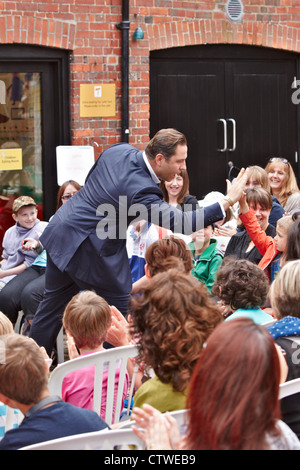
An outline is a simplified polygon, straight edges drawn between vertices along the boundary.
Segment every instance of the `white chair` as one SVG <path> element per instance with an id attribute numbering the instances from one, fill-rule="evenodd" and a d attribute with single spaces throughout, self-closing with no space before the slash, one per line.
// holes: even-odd
<path id="1" fill-rule="evenodd" d="M 181 436 L 185 434 L 186 427 L 188 423 L 188 412 L 187 408 L 182 410 L 177 410 L 169 413 L 172 417 L 176 419 L 178 426 L 179 427 Z M 131 425 L 136 425 L 136 422 L 132 420 L 129 420 L 125 421 L 119 425 L 118 424 L 118 429 L 129 429 L 133 426 Z"/>
<path id="2" fill-rule="evenodd" d="M 271 320 L 262 324 L 263 326 L 267 327 L 272 325 L 277 322 L 277 319 L 272 319 L 274 320 Z"/>
<path id="3" fill-rule="evenodd" d="M 135 450 L 145 450 L 145 443 L 137 436 L 134 433 L 130 428 L 125 430 L 106 430 L 65 437 L 27 446 L 19 449 L 20 450 L 114 450 L 116 447 L 120 450 L 125 450 L 124 445 L 127 450 L 134 450 L 130 446 L 134 446 Z"/>
<path id="4" fill-rule="evenodd" d="M 94 387 L 93 406 L 94 411 L 99 415 L 101 410 L 102 390 L 102 378 L 105 364 L 108 373 L 107 388 L 107 396 L 105 422 L 110 425 L 119 421 L 121 411 L 122 396 L 124 387 L 127 364 L 127 359 L 137 357 L 137 346 L 133 345 L 119 347 L 94 353 L 64 362 L 56 367 L 51 374 L 49 380 L 49 388 L 51 394 L 62 396 L 62 385 L 64 377 L 70 372 L 85 367 L 95 365 Z M 120 367 L 117 395 L 114 417 L 113 421 L 113 409 L 115 378 L 115 370 Z M 131 382 L 128 401 L 130 403 L 133 393 L 134 384 L 136 375 L 138 369 L 138 365 L 136 365 Z M 129 407 L 127 413 L 129 417 Z"/>
<path id="5" fill-rule="evenodd" d="M 297 378 L 280 384 L 279 391 L 279 399 L 295 394 L 300 392 L 300 378 Z"/>
<path id="6" fill-rule="evenodd" d="M 21 326 L 22 328 L 24 314 L 22 310 L 18 312 L 18 316 L 16 322 L 14 326 L 14 332 L 18 334 L 22 333 L 21 332 Z"/>
<path id="7" fill-rule="evenodd" d="M 64 362 L 64 339 L 63 332 L 63 328 L 62 326 L 56 340 L 57 356 L 57 364 L 60 364 Z"/>
<path id="8" fill-rule="evenodd" d="M 15 425 L 19 426 L 21 423 L 24 417 L 20 410 L 18 410 L 11 408 L 7 406 L 6 414 L 5 431 L 6 432 L 14 428 Z"/>

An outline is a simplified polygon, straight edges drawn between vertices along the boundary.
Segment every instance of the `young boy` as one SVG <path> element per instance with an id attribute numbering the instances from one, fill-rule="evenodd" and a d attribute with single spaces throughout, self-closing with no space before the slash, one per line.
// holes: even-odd
<path id="1" fill-rule="evenodd" d="M 13 333 L 1 337 L 0 348 L 0 399 L 2 403 L 12 408 L 20 410 L 25 417 L 17 428 L 7 431 L 0 443 L 0 450 L 16 450 L 29 445 L 50 440 L 77 434 L 99 431 L 108 427 L 106 423 L 94 412 L 90 410 L 84 410 L 63 402 L 56 396 L 51 396 L 48 386 L 48 371 L 43 354 L 39 346 L 30 338 Z"/>
<path id="2" fill-rule="evenodd" d="M 104 299 L 92 291 L 82 291 L 73 297 L 66 307 L 63 318 L 63 325 L 66 331 L 68 338 L 68 347 L 70 359 L 74 359 L 78 354 L 76 347 L 81 355 L 85 355 L 104 350 L 103 345 L 107 332 L 111 324 L 111 312 L 110 307 Z M 81 408 L 93 409 L 94 373 L 94 366 L 90 366 L 71 372 L 64 378 L 62 386 L 62 399 Z M 103 372 L 101 409 L 100 416 L 105 419 L 107 389 L 108 371 Z M 120 369 L 116 367 L 114 402 L 116 398 Z M 123 393 L 123 399 L 126 397 L 129 379 L 127 373 Z"/>
<path id="3" fill-rule="evenodd" d="M 223 253 L 217 249 L 217 240 L 213 239 L 214 225 L 210 225 L 205 228 L 191 234 L 192 242 L 188 245 L 192 253 L 194 267 L 191 272 L 194 277 L 206 285 L 209 292 L 210 292 L 214 282 L 217 271 L 223 259 Z"/>
<path id="4" fill-rule="evenodd" d="M 34 251 L 27 252 L 23 248 L 23 240 L 26 238 L 30 238 L 38 240 L 41 234 L 47 225 L 47 222 L 41 222 L 37 217 L 37 210 L 35 201 L 30 196 L 20 196 L 13 202 L 13 212 L 12 217 L 16 223 L 6 231 L 3 240 L 3 247 L 2 260 L 0 264 L 0 290 L 15 276 L 23 271 L 32 264 L 37 255 Z"/>

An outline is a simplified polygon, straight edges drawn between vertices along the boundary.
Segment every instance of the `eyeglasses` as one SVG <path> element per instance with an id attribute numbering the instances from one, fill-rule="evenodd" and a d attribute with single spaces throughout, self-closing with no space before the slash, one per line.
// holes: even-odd
<path id="1" fill-rule="evenodd" d="M 287 159 L 280 157 L 273 157 L 269 159 L 269 162 L 279 161 L 283 163 L 287 164 L 289 163 Z"/>
<path id="2" fill-rule="evenodd" d="M 74 194 L 76 194 L 77 191 L 72 194 L 67 193 L 67 194 L 64 195 L 60 198 L 63 200 L 67 200 L 71 198 Z"/>

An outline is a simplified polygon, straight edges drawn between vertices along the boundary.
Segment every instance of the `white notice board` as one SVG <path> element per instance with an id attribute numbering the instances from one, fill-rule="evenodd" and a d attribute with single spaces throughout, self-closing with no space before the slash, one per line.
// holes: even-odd
<path id="1" fill-rule="evenodd" d="M 94 147 L 90 146 L 58 146 L 56 149 L 57 171 L 57 182 L 60 187 L 65 181 L 72 179 L 76 181 L 81 185 L 83 185 L 85 181 L 87 175 L 89 171 L 93 165 L 95 161 L 94 154 Z"/>

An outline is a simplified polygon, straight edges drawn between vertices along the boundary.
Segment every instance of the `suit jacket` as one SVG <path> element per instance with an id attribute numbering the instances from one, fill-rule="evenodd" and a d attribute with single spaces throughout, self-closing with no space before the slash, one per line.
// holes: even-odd
<path id="1" fill-rule="evenodd" d="M 143 159 L 143 153 L 128 144 L 116 144 L 105 150 L 95 163 L 89 173 L 84 186 L 56 212 L 43 233 L 41 241 L 57 268 L 62 271 L 66 270 L 73 278 L 81 280 L 93 286 L 101 287 L 102 291 L 121 295 L 128 294 L 131 290 L 131 276 L 126 247 L 126 231 L 129 224 L 140 214 L 141 218 L 177 232 L 184 226 L 185 234 L 190 233 L 223 218 L 219 203 L 196 211 L 187 212 L 177 209 L 162 201 L 162 192 L 152 178 Z"/>

